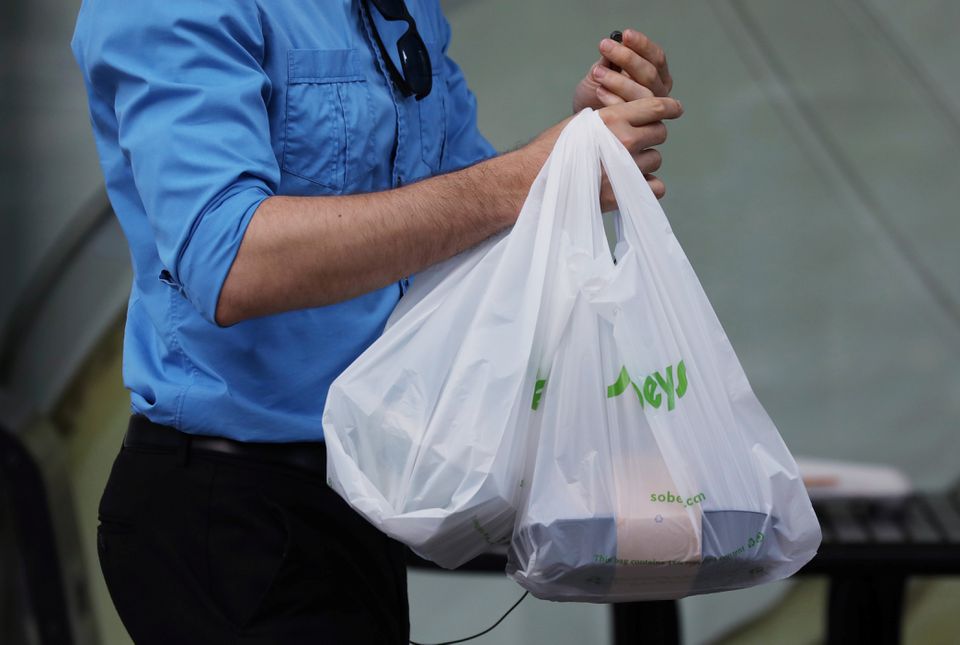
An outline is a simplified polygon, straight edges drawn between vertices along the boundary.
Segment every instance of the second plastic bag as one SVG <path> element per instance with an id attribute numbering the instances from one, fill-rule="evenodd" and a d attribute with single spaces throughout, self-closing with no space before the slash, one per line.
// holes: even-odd
<path id="1" fill-rule="evenodd" d="M 564 189 L 563 210 L 556 219 L 564 241 L 554 263 L 558 288 L 573 303 L 549 370 L 539 381 L 517 524 L 509 552 L 508 575 L 540 598 L 608 602 L 671 598 L 749 586 L 789 576 L 815 555 L 821 533 L 794 461 L 750 387 L 739 362 L 665 216 L 631 157 L 594 113 L 580 115 L 569 128 L 568 152 L 583 166 Z M 613 259 L 603 235 L 597 195 L 601 161 L 621 207 L 620 239 Z"/>

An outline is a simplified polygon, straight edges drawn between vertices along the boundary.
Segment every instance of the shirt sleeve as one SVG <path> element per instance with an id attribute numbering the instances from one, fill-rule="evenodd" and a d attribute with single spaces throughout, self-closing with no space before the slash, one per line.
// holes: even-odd
<path id="1" fill-rule="evenodd" d="M 496 155 L 497 151 L 480 132 L 477 123 L 477 101 L 459 67 L 449 56 L 447 52 L 451 39 L 451 27 L 438 8 L 444 67 L 443 76 L 446 80 L 449 102 L 446 112 L 446 127 L 447 137 L 442 171 L 457 170 Z"/>
<path id="2" fill-rule="evenodd" d="M 255 3 L 204 0 L 149 2 L 102 0 L 97 4 L 96 23 L 82 44 L 75 40 L 74 50 L 91 90 L 115 110 L 118 141 L 155 237 L 158 254 L 167 274 L 163 279 L 173 282 L 205 318 L 213 323 L 221 289 L 238 250 L 248 224 L 259 204 L 277 190 L 280 173 L 271 145 L 267 107 L 272 85 L 263 69 L 264 39 Z"/>

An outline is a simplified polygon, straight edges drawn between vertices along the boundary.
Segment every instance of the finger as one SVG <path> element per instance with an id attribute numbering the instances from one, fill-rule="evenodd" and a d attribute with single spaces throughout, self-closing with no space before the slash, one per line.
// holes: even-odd
<path id="1" fill-rule="evenodd" d="M 668 119 L 674 119 L 680 117 L 683 113 L 683 108 L 680 102 L 670 97 L 651 97 L 632 101 L 616 107 L 616 111 L 632 125 L 636 127 Z"/>
<path id="2" fill-rule="evenodd" d="M 662 122 L 657 122 L 638 127 L 631 127 L 621 139 L 627 149 L 633 154 L 637 154 L 643 150 L 663 144 L 667 140 L 668 132 L 666 125 Z"/>
<path id="3" fill-rule="evenodd" d="M 591 69 L 595 68 L 599 66 L 607 69 L 611 69 L 611 63 L 605 58 L 601 56 L 591 67 Z"/>
<path id="4" fill-rule="evenodd" d="M 617 43 L 611 39 L 605 39 L 601 42 L 600 49 L 603 56 L 629 74 L 634 80 L 648 88 L 657 96 L 665 96 L 668 91 L 664 86 L 656 67 L 632 49 L 622 44 Z"/>
<path id="5" fill-rule="evenodd" d="M 666 187 L 662 180 L 651 174 L 646 174 L 645 178 L 655 196 L 658 200 L 664 198 L 666 191 Z"/>
<path id="6" fill-rule="evenodd" d="M 594 67 L 592 74 L 595 81 L 609 91 L 627 101 L 630 101 L 653 96 L 651 90 L 634 81 L 629 76 L 615 72 L 599 65 Z"/>
<path id="7" fill-rule="evenodd" d="M 667 137 L 667 127 L 661 119 L 677 118 L 682 112 L 682 106 L 673 98 L 653 97 L 609 106 L 599 109 L 598 114 L 611 131 L 631 153 L 637 153 L 644 149 L 663 143 Z"/>
<path id="8" fill-rule="evenodd" d="M 623 33 L 623 44 L 636 52 L 656 68 L 662 84 L 668 94 L 671 90 L 673 83 L 669 70 L 666 56 L 662 48 L 643 33 L 632 29 L 626 29 Z"/>
<path id="9" fill-rule="evenodd" d="M 638 167 L 645 175 L 659 170 L 662 164 L 662 156 L 660 152 L 654 149 L 643 149 L 639 153 L 632 155 Z"/>
<path id="10" fill-rule="evenodd" d="M 612 190 L 607 190 L 602 193 L 600 198 L 601 212 L 604 213 L 608 213 L 619 209 L 617 202 Z"/>
<path id="11" fill-rule="evenodd" d="M 600 195 L 601 209 L 604 212 L 608 212 L 613 210 L 617 210 L 617 203 L 613 191 L 606 173 L 602 171 Z"/>
<path id="12" fill-rule="evenodd" d="M 598 73 L 597 70 L 599 68 L 605 71 L 611 70 L 611 62 L 602 57 L 591 65 L 590 69 L 587 75 L 589 81 L 595 84 L 599 84 L 599 74 L 603 75 L 602 71 Z"/>
<path id="13" fill-rule="evenodd" d="M 598 100 L 606 107 L 621 105 L 626 103 L 622 98 L 608 91 L 601 86 L 597 88 L 596 93 Z"/>

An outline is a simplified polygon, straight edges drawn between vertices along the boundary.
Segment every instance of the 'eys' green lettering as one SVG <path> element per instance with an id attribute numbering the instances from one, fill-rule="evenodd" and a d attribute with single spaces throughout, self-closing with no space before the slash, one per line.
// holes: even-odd
<path id="1" fill-rule="evenodd" d="M 666 395 L 666 406 L 668 411 L 675 409 L 677 400 L 683 397 L 688 388 L 688 381 L 685 364 L 681 359 L 676 366 L 668 365 L 663 371 L 657 371 L 641 380 L 640 384 L 630 378 L 625 366 L 622 367 L 616 381 L 607 387 L 607 398 L 613 398 L 623 393 L 629 385 L 634 389 L 642 408 L 647 402 L 654 408 L 660 408 Z"/>
<path id="2" fill-rule="evenodd" d="M 622 366 L 615 382 L 607 387 L 607 398 L 614 398 L 624 393 L 629 387 L 633 389 L 642 408 L 649 404 L 654 408 L 659 409 L 663 403 L 664 393 L 666 397 L 666 406 L 668 411 L 674 410 L 678 399 L 682 398 L 688 390 L 688 378 L 685 364 L 682 359 L 676 366 L 667 365 L 664 370 L 655 372 L 638 381 L 632 380 L 626 368 Z M 537 379 L 535 383 L 531 406 L 534 411 L 538 409 L 543 397 L 547 381 L 546 379 Z"/>

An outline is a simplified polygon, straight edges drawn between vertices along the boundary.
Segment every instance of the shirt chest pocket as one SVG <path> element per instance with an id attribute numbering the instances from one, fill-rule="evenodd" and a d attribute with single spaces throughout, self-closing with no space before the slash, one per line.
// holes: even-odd
<path id="1" fill-rule="evenodd" d="M 370 169 L 369 138 L 363 130 L 370 127 L 370 96 L 367 82 L 360 70 L 356 50 L 314 50 L 298 49 L 288 51 L 288 82 L 286 90 L 285 125 L 282 165 L 284 171 L 310 181 L 336 193 L 346 190 Z"/>

